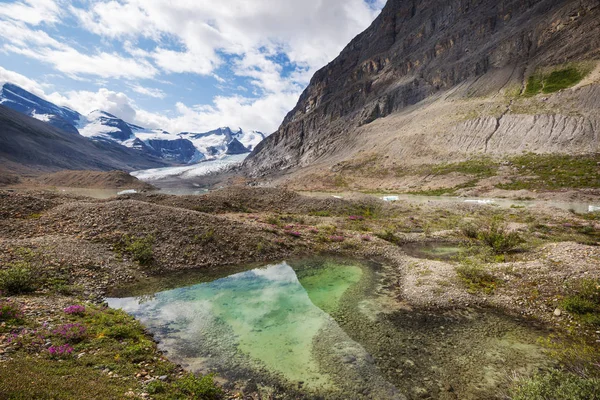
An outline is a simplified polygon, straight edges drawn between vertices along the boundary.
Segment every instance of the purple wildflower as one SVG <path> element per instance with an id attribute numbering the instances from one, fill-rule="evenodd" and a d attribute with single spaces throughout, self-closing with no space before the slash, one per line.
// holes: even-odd
<path id="1" fill-rule="evenodd" d="M 72 354 L 74 349 L 71 345 L 67 344 L 62 344 L 64 345 L 56 346 L 52 346 L 48 348 L 48 352 L 51 357 L 54 358 L 58 358 L 68 356 Z"/>
<path id="2" fill-rule="evenodd" d="M 0 321 L 17 320 L 23 319 L 24 315 L 20 307 L 11 300 L 2 300 L 0 303 Z"/>
<path id="3" fill-rule="evenodd" d="M 85 336 L 87 331 L 86 327 L 78 323 L 72 323 L 59 326 L 52 332 L 52 334 L 59 337 L 64 340 L 68 342 L 78 342 L 82 340 Z"/>
<path id="4" fill-rule="evenodd" d="M 286 234 L 287 234 L 294 237 L 301 237 L 301 233 L 297 231 L 287 231 Z"/>
<path id="5" fill-rule="evenodd" d="M 64 309 L 64 311 L 66 314 L 73 315 L 81 315 L 85 314 L 85 307 L 81 305 L 72 305 Z"/>

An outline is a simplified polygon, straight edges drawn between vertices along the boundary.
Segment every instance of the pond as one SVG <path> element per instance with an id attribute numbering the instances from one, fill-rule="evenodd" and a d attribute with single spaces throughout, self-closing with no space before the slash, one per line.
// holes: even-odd
<path id="1" fill-rule="evenodd" d="M 110 307 L 122 309 L 138 318 L 159 341 L 159 346 L 171 360 L 194 372 L 217 372 L 230 387 L 248 391 L 258 391 L 267 396 L 278 393 L 278 398 L 371 399 L 436 398 L 495 398 L 512 373 L 528 373 L 545 364 L 545 359 L 535 340 L 544 333 L 527 324 L 490 311 L 470 309 L 457 310 L 413 311 L 394 300 L 389 292 L 390 282 L 386 267 L 375 263 L 319 258 L 264 266 L 219 277 L 194 273 L 165 281 L 165 289 L 178 285 L 176 289 L 160 290 L 160 278 L 150 284 L 130 289 L 132 297 L 115 297 L 106 299 Z"/>

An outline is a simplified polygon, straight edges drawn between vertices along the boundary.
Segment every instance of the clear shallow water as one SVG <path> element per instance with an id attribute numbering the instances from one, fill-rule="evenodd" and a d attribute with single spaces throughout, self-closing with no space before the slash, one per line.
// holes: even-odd
<path id="1" fill-rule="evenodd" d="M 262 386 L 276 388 L 290 398 L 300 395 L 319 396 L 329 399 L 400 399 L 414 390 L 426 390 L 436 398 L 445 381 L 456 381 L 464 398 L 495 398 L 470 396 L 495 387 L 511 371 L 527 372 L 540 364 L 542 358 L 535 342 L 537 334 L 530 329 L 501 316 L 473 311 L 457 313 L 445 311 L 435 314 L 398 310 L 391 306 L 389 295 L 383 302 L 387 278 L 378 268 L 357 262 L 323 259 L 271 265 L 193 285 L 193 276 L 185 287 L 132 297 L 106 299 L 110 306 L 122 309 L 138 318 L 159 339 L 161 348 L 174 361 L 193 371 L 200 372 L 216 371 L 232 385 L 250 380 Z"/>

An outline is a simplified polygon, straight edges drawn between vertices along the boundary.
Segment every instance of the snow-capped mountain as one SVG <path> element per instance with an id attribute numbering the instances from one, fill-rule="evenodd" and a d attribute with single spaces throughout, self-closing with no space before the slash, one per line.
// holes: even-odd
<path id="1" fill-rule="evenodd" d="M 79 113 L 66 107 L 60 107 L 37 96 L 11 83 L 6 83 L 0 87 L 0 104 L 17 111 L 48 123 L 53 126 L 68 132 L 78 134 L 76 127 L 81 117 Z"/>
<path id="2" fill-rule="evenodd" d="M 149 129 L 129 123 L 111 114 L 101 110 L 94 111 L 85 116 L 66 107 L 60 107 L 37 96 L 13 84 L 5 83 L 0 89 L 0 104 L 50 124 L 58 128 L 68 132 L 81 135 L 97 141 L 111 141 L 135 150 L 178 163 L 192 163 L 212 159 L 218 159 L 228 155 L 249 153 L 266 137 L 263 133 L 255 131 L 245 131 L 240 128 L 233 130 L 228 127 L 224 127 L 204 133 L 183 132 L 178 134 L 172 134 L 159 129 Z"/>

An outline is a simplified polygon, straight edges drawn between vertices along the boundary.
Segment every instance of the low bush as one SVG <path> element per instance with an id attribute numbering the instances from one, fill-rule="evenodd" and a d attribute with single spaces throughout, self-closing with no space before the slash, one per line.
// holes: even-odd
<path id="1" fill-rule="evenodd" d="M 375 233 L 375 234 L 378 238 L 399 246 L 403 244 L 403 240 L 399 237 L 393 232 L 389 230 L 384 230 L 386 231 Z"/>
<path id="2" fill-rule="evenodd" d="M 200 377 L 198 377 L 193 374 L 188 374 L 175 383 L 175 386 L 190 398 L 205 400 L 213 400 L 222 398 L 223 392 L 214 382 L 214 375 L 210 374 Z"/>
<path id="3" fill-rule="evenodd" d="M 20 307 L 15 303 L 9 300 L 0 300 L 0 321 L 4 322 L 9 321 L 21 321 L 23 318 L 23 313 Z"/>
<path id="4" fill-rule="evenodd" d="M 500 280 L 491 273 L 482 267 L 467 263 L 464 263 L 456 268 L 456 271 L 459 277 L 467 286 L 469 292 L 474 293 L 482 291 L 487 294 L 491 294 L 501 282 Z"/>
<path id="5" fill-rule="evenodd" d="M 146 265 L 150 264 L 154 257 L 154 246 L 155 240 L 154 236 L 151 235 L 139 238 L 134 238 L 127 236 L 125 238 L 125 251 L 131 254 L 133 259 L 138 262 L 142 265 Z"/>
<path id="6" fill-rule="evenodd" d="M 481 230 L 477 236 L 479 240 L 480 240 L 487 245 L 497 254 L 505 254 L 515 250 L 520 245 L 525 242 L 517 232 L 509 232 L 495 221 L 490 224 L 488 228 Z"/>
<path id="7" fill-rule="evenodd" d="M 8 294 L 21 294 L 34 292 L 38 287 L 37 279 L 29 267 L 28 263 L 23 262 L 14 264 L 7 270 L 0 271 L 0 290 L 4 291 Z"/>

